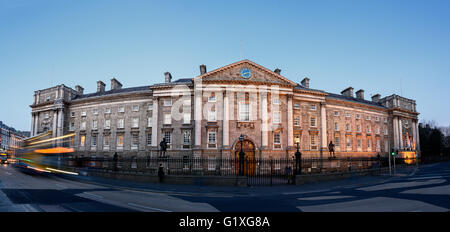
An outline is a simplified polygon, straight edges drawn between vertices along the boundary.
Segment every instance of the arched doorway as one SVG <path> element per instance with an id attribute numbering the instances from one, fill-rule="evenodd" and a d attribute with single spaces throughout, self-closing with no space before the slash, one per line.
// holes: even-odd
<path id="1" fill-rule="evenodd" d="M 255 171 L 255 161 L 256 163 L 255 156 L 255 146 L 253 142 L 247 139 L 244 139 L 241 144 L 241 141 L 237 141 L 234 147 L 235 159 L 235 170 L 237 175 L 239 172 L 239 153 L 241 149 L 241 145 L 243 150 L 245 154 L 244 158 L 243 173 L 245 175 L 253 175 Z"/>

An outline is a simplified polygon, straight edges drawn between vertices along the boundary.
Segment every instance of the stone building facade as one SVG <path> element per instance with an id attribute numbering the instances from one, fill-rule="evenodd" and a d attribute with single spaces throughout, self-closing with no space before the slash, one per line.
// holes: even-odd
<path id="1" fill-rule="evenodd" d="M 304 157 L 329 157 L 328 145 L 332 140 L 338 157 L 388 155 L 391 149 L 419 153 L 418 114 L 415 101 L 393 94 L 382 99 L 378 93 L 369 100 L 364 99 L 364 90 L 358 90 L 355 97 L 352 86 L 337 94 L 310 88 L 310 79 L 305 77 L 301 83 L 296 83 L 282 76 L 279 68 L 273 71 L 248 60 L 243 60 L 208 72 L 205 65 L 200 65 L 200 74 L 195 77 L 173 81 L 170 72 L 165 73 L 165 82 L 141 87 L 123 88 L 121 83 L 113 77 L 111 81 L 111 90 L 106 90 L 103 81 L 97 81 L 97 92 L 86 94 L 81 86 L 77 86 L 73 89 L 64 85 L 60 85 L 35 92 L 32 111 L 31 135 L 35 136 L 51 130 L 53 137 L 60 138 L 69 134 L 75 134 L 68 140 L 56 140 L 54 145 L 73 147 L 78 154 L 85 156 L 110 157 L 116 152 L 123 157 L 158 157 L 160 141 L 165 138 L 169 145 L 167 156 L 175 157 L 234 158 L 242 145 L 247 158 L 279 158 L 292 157 L 298 146 Z M 242 134 L 243 142 L 238 139 Z"/>

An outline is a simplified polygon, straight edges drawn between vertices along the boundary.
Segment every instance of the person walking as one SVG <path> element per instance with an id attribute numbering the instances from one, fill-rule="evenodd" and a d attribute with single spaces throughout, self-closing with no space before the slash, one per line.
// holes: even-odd
<path id="1" fill-rule="evenodd" d="M 158 169 L 158 172 L 159 182 L 162 183 L 164 178 L 164 168 L 162 164 L 161 163 Z"/>
<path id="2" fill-rule="evenodd" d="M 328 146 L 330 154 L 331 159 L 332 158 L 335 158 L 335 154 L 334 149 L 335 146 L 332 142 L 331 140 Z"/>
<path id="3" fill-rule="evenodd" d="M 115 154 L 113 156 L 113 170 L 116 171 L 118 170 L 118 155 L 116 151 Z"/>

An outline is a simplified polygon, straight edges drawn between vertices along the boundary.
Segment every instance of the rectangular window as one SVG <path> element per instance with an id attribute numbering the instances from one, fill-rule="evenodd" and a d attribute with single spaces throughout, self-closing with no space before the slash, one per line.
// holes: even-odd
<path id="1" fill-rule="evenodd" d="M 71 117 L 75 117 L 75 112 L 71 112 Z"/>
<path id="2" fill-rule="evenodd" d="M 172 106 L 172 100 L 170 99 L 166 100 L 164 100 L 164 106 Z"/>
<path id="3" fill-rule="evenodd" d="M 216 146 L 216 133 L 215 131 L 212 131 L 208 132 L 208 147 L 211 148 L 215 148 Z"/>
<path id="4" fill-rule="evenodd" d="M 375 117 L 375 121 L 379 122 L 377 121 L 379 121 L 379 117 Z"/>
<path id="5" fill-rule="evenodd" d="M 148 104 L 148 106 L 147 110 L 153 110 L 153 104 L 151 103 L 152 104 Z"/>
<path id="6" fill-rule="evenodd" d="M 137 149 L 139 145 L 139 137 L 137 133 L 133 133 L 132 135 L 131 144 L 131 149 Z"/>
<path id="7" fill-rule="evenodd" d="M 147 146 L 151 146 L 152 144 L 152 135 L 153 134 L 149 133 L 147 135 Z"/>
<path id="8" fill-rule="evenodd" d="M 45 113 L 44 117 L 46 118 L 44 119 L 48 119 L 49 117 L 49 113 Z"/>
<path id="9" fill-rule="evenodd" d="M 117 137 L 117 148 L 119 149 L 123 149 L 124 141 L 124 135 L 122 134 L 118 134 Z"/>
<path id="10" fill-rule="evenodd" d="M 339 111 L 334 111 L 334 116 L 339 116 Z"/>
<path id="11" fill-rule="evenodd" d="M 86 116 L 86 111 L 82 111 L 81 114 L 82 117 Z"/>
<path id="12" fill-rule="evenodd" d="M 104 135 L 104 142 L 103 140 L 104 147 L 109 147 L 110 143 L 110 135 L 108 134 L 109 135 Z"/>
<path id="13" fill-rule="evenodd" d="M 371 133 L 371 129 L 370 125 L 367 125 L 367 133 Z"/>
<path id="14" fill-rule="evenodd" d="M 85 146 L 85 137 L 86 139 L 85 135 L 81 135 L 80 138 L 80 146 L 83 147 Z"/>
<path id="15" fill-rule="evenodd" d="M 80 130 L 84 130 L 82 131 L 86 130 L 86 122 L 81 122 L 80 125 Z"/>
<path id="16" fill-rule="evenodd" d="M 281 136 L 280 132 L 276 132 L 275 134 L 274 132 L 274 144 L 281 144 Z"/>
<path id="17" fill-rule="evenodd" d="M 105 114 L 110 114 L 111 113 L 111 109 L 110 108 L 106 108 L 105 110 Z"/>
<path id="18" fill-rule="evenodd" d="M 153 122 L 152 117 L 148 117 L 147 120 L 147 127 L 152 127 L 153 126 Z"/>
<path id="19" fill-rule="evenodd" d="M 337 122 L 336 123 L 335 121 L 334 126 L 335 131 L 339 131 L 339 126 Z"/>
<path id="20" fill-rule="evenodd" d="M 73 122 L 70 123 L 70 128 L 69 129 L 70 131 L 74 131 L 75 129 L 75 123 Z"/>
<path id="21" fill-rule="evenodd" d="M 139 118 L 132 118 L 132 128 L 138 128 L 139 126 Z"/>
<path id="22" fill-rule="evenodd" d="M 281 113 L 279 111 L 275 111 L 274 113 L 273 111 L 273 123 L 277 123 L 275 124 L 281 123 Z"/>
<path id="23" fill-rule="evenodd" d="M 380 134 L 380 129 L 377 125 L 376 130 L 376 134 Z"/>
<path id="24" fill-rule="evenodd" d="M 239 109 L 240 121 L 250 121 L 250 107 L 248 103 L 241 102 L 239 105 Z"/>
<path id="25" fill-rule="evenodd" d="M 168 145 L 169 144 L 171 143 L 171 132 L 169 131 L 165 131 L 164 136 L 165 139 Z"/>
<path id="26" fill-rule="evenodd" d="M 140 106 L 138 105 L 133 105 L 132 110 L 134 112 L 138 112 L 140 108 Z"/>
<path id="27" fill-rule="evenodd" d="M 93 109 L 93 115 L 98 115 L 98 109 Z"/>
<path id="28" fill-rule="evenodd" d="M 310 120 L 310 126 L 312 127 L 316 127 L 317 126 L 316 123 L 316 117 L 311 117 Z"/>
<path id="29" fill-rule="evenodd" d="M 97 135 L 95 134 L 93 134 L 91 138 L 91 145 L 92 147 L 96 147 L 97 145 Z"/>
<path id="30" fill-rule="evenodd" d="M 386 127 L 384 130 L 384 134 L 387 135 L 388 135 L 388 129 Z"/>
<path id="31" fill-rule="evenodd" d="M 216 102 L 216 98 L 215 93 L 211 93 L 211 94 L 208 98 L 208 102 Z"/>
<path id="32" fill-rule="evenodd" d="M 350 113 L 346 113 L 346 117 L 349 118 L 351 117 L 351 114 Z"/>
<path id="33" fill-rule="evenodd" d="M 122 113 L 125 112 L 125 107 L 124 106 L 121 106 L 118 108 L 118 112 Z"/>
<path id="34" fill-rule="evenodd" d="M 387 118 L 384 118 L 384 123 L 387 123 Z"/>
<path id="35" fill-rule="evenodd" d="M 280 105 L 280 99 L 278 98 L 274 98 L 273 100 L 273 104 L 278 105 Z"/>
<path id="36" fill-rule="evenodd" d="M 371 119 L 370 116 L 366 116 L 366 120 L 370 120 Z"/>
<path id="37" fill-rule="evenodd" d="M 318 149 L 317 142 L 317 136 L 315 135 L 311 135 L 310 138 L 311 142 L 310 140 L 311 145 L 310 143 L 311 147 L 311 150 L 316 150 Z"/>
<path id="38" fill-rule="evenodd" d="M 356 114 L 356 119 L 360 119 L 360 114 Z"/>
<path id="39" fill-rule="evenodd" d="M 357 125 L 357 132 L 361 132 L 361 126 L 359 125 Z"/>
<path id="40" fill-rule="evenodd" d="M 362 147 L 362 139 L 357 139 L 357 147 L 360 148 Z"/>
<path id="41" fill-rule="evenodd" d="M 184 113 L 183 118 L 183 123 L 186 124 L 190 124 L 191 122 L 191 113 Z"/>
<path id="42" fill-rule="evenodd" d="M 336 147 L 340 147 L 340 138 L 341 137 L 337 136 L 335 138 L 335 145 Z"/>
<path id="43" fill-rule="evenodd" d="M 111 124 L 111 120 L 110 119 L 106 119 L 105 122 L 105 129 L 110 129 Z"/>
<path id="44" fill-rule="evenodd" d="M 346 126 L 346 131 L 349 132 L 351 131 L 351 125 L 347 123 Z"/>
<path id="45" fill-rule="evenodd" d="M 347 148 L 351 148 L 351 137 L 347 137 L 346 140 L 346 146 Z"/>
<path id="46" fill-rule="evenodd" d="M 183 133 L 183 146 L 184 144 L 183 148 L 189 148 L 190 143 L 191 131 L 189 130 L 184 130 Z M 189 147 L 184 147 L 187 146 Z"/>
<path id="47" fill-rule="evenodd" d="M 216 121 L 216 111 L 211 110 L 211 111 L 208 112 L 208 121 Z"/>
<path id="48" fill-rule="evenodd" d="M 380 142 L 380 141 L 378 138 L 376 141 L 376 149 L 379 151 L 381 147 Z"/>
<path id="49" fill-rule="evenodd" d="M 367 147 L 370 148 L 371 148 L 371 138 L 367 138 Z"/>
<path id="50" fill-rule="evenodd" d="M 164 114 L 164 124 L 169 125 L 171 124 L 171 114 Z"/>
<path id="51" fill-rule="evenodd" d="M 295 117 L 294 120 L 294 126 L 300 126 L 300 118 L 299 117 Z"/>
<path id="52" fill-rule="evenodd" d="M 124 128 L 124 119 L 118 119 L 117 128 L 122 129 Z"/>
<path id="53" fill-rule="evenodd" d="M 316 105 L 310 105 L 310 110 L 315 111 L 316 109 Z"/>
<path id="54" fill-rule="evenodd" d="M 300 105 L 298 104 L 293 104 L 294 109 L 300 109 Z"/>
<path id="55" fill-rule="evenodd" d="M 92 124 L 92 128 L 93 130 L 97 130 L 98 125 L 98 121 L 97 120 L 93 120 Z"/>

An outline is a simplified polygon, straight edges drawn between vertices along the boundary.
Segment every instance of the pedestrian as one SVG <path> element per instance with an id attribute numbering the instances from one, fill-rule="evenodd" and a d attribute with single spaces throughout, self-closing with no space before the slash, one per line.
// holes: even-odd
<path id="1" fill-rule="evenodd" d="M 164 169 L 162 165 L 161 163 L 158 169 L 158 174 L 160 184 L 161 183 L 163 182 L 164 174 Z"/>
<path id="2" fill-rule="evenodd" d="M 335 156 L 334 148 L 335 146 L 332 142 L 331 140 L 328 146 L 331 158 L 334 158 Z"/>
<path id="3" fill-rule="evenodd" d="M 115 154 L 113 156 L 113 167 L 114 171 L 117 171 L 118 169 L 118 155 L 116 151 Z"/>

